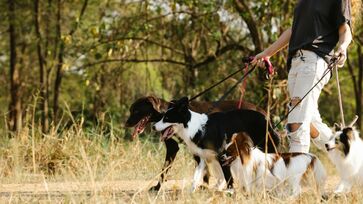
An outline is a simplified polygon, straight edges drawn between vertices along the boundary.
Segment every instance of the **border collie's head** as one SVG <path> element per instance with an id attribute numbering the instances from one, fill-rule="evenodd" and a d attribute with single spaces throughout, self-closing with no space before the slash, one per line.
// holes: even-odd
<path id="1" fill-rule="evenodd" d="M 329 151 L 336 149 L 344 153 L 345 157 L 346 156 L 349 154 L 351 145 L 354 141 L 358 140 L 359 136 L 359 134 L 357 130 L 356 131 L 354 127 L 347 127 L 342 130 L 335 133 L 334 137 L 326 144 L 326 149 Z"/>
<path id="2" fill-rule="evenodd" d="M 155 122 L 159 121 L 162 117 L 161 102 L 159 98 L 152 96 L 146 96 L 148 97 L 143 97 L 136 100 L 131 106 L 129 110 L 130 111 L 130 115 L 127 120 L 125 124 L 126 127 L 134 127 L 135 125 L 135 129 L 132 135 L 132 139 L 134 139 L 137 135 L 142 133 L 149 122 Z"/>
<path id="3" fill-rule="evenodd" d="M 189 122 L 191 118 L 191 114 L 188 108 L 189 101 L 187 97 L 180 98 L 182 99 L 172 101 L 170 104 L 168 109 L 161 120 L 154 125 L 153 128 L 157 131 L 163 131 L 163 136 L 162 134 L 161 140 L 163 140 L 167 139 L 173 135 L 175 129 L 180 128 L 187 128 L 188 126 L 188 122 Z"/>
<path id="4" fill-rule="evenodd" d="M 139 122 L 146 117 L 149 117 L 149 121 L 152 122 L 156 122 L 160 120 L 162 116 L 161 112 L 161 101 L 157 97 L 151 96 L 146 96 L 148 97 L 143 97 L 136 100 L 131 106 L 129 110 L 130 111 L 130 115 L 125 124 L 126 127 L 132 127 L 136 125 Z"/>

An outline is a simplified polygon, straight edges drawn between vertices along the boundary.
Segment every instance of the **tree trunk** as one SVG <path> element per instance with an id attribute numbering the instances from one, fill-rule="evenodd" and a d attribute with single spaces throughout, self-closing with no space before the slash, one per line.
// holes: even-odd
<path id="1" fill-rule="evenodd" d="M 58 119 L 59 100 L 60 90 L 63 74 L 62 65 L 63 67 L 64 48 L 64 44 L 61 38 L 62 33 L 61 26 L 61 0 L 58 0 L 57 5 L 57 23 L 56 21 L 57 44 L 59 44 L 59 49 L 57 59 L 58 63 L 57 64 L 56 76 L 54 88 L 53 112 L 53 116 L 54 124 L 57 125 Z"/>
<path id="2" fill-rule="evenodd" d="M 245 22 L 246 23 L 251 35 L 252 40 L 255 47 L 255 52 L 257 53 L 261 52 L 263 48 L 261 35 L 259 31 L 256 19 L 254 19 L 253 13 L 250 9 L 245 1 L 246 0 L 235 0 L 234 3 L 236 9 L 239 13 L 239 14 Z"/>
<path id="3" fill-rule="evenodd" d="M 64 43 L 61 38 L 62 33 L 61 26 L 61 6 L 62 8 L 61 0 L 57 0 L 57 16 L 56 29 L 57 37 L 56 44 L 59 44 L 59 49 L 57 57 L 57 62 L 58 60 L 57 66 L 55 83 L 54 88 L 53 109 L 53 111 L 54 123 L 57 124 L 59 107 L 59 99 L 60 91 L 62 80 L 64 73 L 63 69 L 62 69 L 64 61 L 64 57 L 65 47 Z M 69 36 L 72 36 L 77 29 L 80 22 L 85 12 L 88 5 L 88 0 L 85 0 L 82 6 L 78 19 L 75 23 L 75 25 L 71 30 L 69 33 Z"/>
<path id="4" fill-rule="evenodd" d="M 9 114 L 10 112 L 9 121 L 9 129 L 15 132 L 21 131 L 22 126 L 22 115 L 21 100 L 20 83 L 21 85 L 19 71 L 17 65 L 16 39 L 15 24 L 15 4 L 14 0 L 8 0 L 8 11 L 9 33 L 10 57 L 10 84 L 11 100 L 9 106 Z"/>
<path id="5" fill-rule="evenodd" d="M 48 111 L 48 99 L 46 87 L 47 76 L 47 73 L 45 69 L 45 60 L 43 56 L 42 49 L 42 40 L 40 31 L 39 18 L 39 0 L 35 0 L 34 3 L 34 18 L 35 30 L 37 38 L 37 52 L 39 64 L 40 82 L 40 95 L 41 117 L 42 132 L 47 134 L 49 126 Z"/>

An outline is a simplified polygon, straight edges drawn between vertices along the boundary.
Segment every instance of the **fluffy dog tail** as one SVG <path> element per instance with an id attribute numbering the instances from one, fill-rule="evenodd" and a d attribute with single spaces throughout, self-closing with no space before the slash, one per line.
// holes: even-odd
<path id="1" fill-rule="evenodd" d="M 315 156 L 312 159 L 311 164 L 313 167 L 313 173 L 314 177 L 317 187 L 317 188 L 320 192 L 322 195 L 324 192 L 325 183 L 327 176 L 326 171 L 323 165 L 319 159 Z"/>

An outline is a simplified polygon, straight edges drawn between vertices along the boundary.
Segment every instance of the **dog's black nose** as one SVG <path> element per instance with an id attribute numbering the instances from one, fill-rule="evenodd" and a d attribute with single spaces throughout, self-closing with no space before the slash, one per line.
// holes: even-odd
<path id="1" fill-rule="evenodd" d="M 155 132 L 156 130 L 156 128 L 154 124 L 152 127 L 152 128 Z"/>

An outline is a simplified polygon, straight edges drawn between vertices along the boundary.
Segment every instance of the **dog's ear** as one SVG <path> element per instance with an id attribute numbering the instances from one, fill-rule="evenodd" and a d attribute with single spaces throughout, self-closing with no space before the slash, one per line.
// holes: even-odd
<path id="1" fill-rule="evenodd" d="M 243 144 L 245 152 L 249 155 L 250 155 L 251 149 L 253 146 L 253 142 L 251 138 L 248 134 L 245 133 L 244 136 L 245 140 L 244 141 L 244 146 Z"/>
<path id="2" fill-rule="evenodd" d="M 189 102 L 188 97 L 183 97 L 176 102 L 177 107 L 181 110 L 187 109 L 189 106 Z"/>
<path id="3" fill-rule="evenodd" d="M 233 138 L 234 142 L 236 146 L 236 150 L 237 150 L 241 160 L 242 164 L 245 164 L 249 162 L 251 153 L 251 150 L 253 143 L 250 137 L 247 133 L 243 132 L 236 134 L 234 134 L 236 138 Z"/>
<path id="4" fill-rule="evenodd" d="M 337 132 L 342 130 L 343 129 L 342 124 L 334 123 L 334 131 Z"/>
<path id="5" fill-rule="evenodd" d="M 236 139 L 237 141 L 238 133 L 235 133 L 232 135 L 231 142 L 237 142 Z"/>
<path id="6" fill-rule="evenodd" d="M 154 109 L 158 112 L 161 112 L 161 103 L 160 99 L 154 96 L 148 96 L 147 99 L 152 105 Z"/>
<path id="7" fill-rule="evenodd" d="M 181 97 L 183 98 L 179 99 L 178 103 L 181 105 L 188 105 L 189 104 L 189 100 L 188 97 Z"/>

